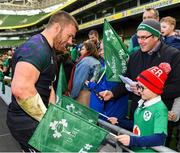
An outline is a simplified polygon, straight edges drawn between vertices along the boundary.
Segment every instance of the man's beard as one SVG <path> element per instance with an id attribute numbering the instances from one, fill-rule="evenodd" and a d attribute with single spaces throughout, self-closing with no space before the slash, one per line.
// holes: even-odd
<path id="1" fill-rule="evenodd" d="M 54 47 L 53 49 L 57 52 L 56 53 L 60 54 L 64 54 L 68 52 L 66 48 L 65 47 L 59 48 L 58 49 Z"/>
<path id="2" fill-rule="evenodd" d="M 54 38 L 53 45 L 54 50 L 58 53 L 62 53 L 62 54 L 67 52 L 66 46 L 65 48 L 62 44 L 61 46 L 62 42 L 60 41 L 56 41 L 60 39 L 61 41 L 61 38 L 57 36 Z"/>

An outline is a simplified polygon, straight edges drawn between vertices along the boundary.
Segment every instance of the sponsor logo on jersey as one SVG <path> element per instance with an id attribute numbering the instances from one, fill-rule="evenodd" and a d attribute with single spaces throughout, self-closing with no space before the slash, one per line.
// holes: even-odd
<path id="1" fill-rule="evenodd" d="M 141 135 L 140 129 L 139 129 L 138 125 L 134 125 L 133 129 L 133 133 L 139 136 Z"/>

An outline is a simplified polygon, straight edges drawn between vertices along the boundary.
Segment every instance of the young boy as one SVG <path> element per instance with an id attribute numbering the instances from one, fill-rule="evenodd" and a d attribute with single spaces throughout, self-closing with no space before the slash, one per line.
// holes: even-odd
<path id="1" fill-rule="evenodd" d="M 167 63 L 162 63 L 158 66 L 155 66 L 144 71 L 136 78 L 138 82 L 137 87 L 138 92 L 141 96 L 141 100 L 139 100 L 138 104 L 139 104 L 135 112 L 134 117 L 134 122 L 133 133 L 139 136 L 119 135 L 116 137 L 118 141 L 120 141 L 123 145 L 133 147 L 131 148 L 135 151 L 152 151 L 152 149 L 148 149 L 142 148 L 140 147 L 148 147 L 164 145 L 167 134 L 168 112 L 168 111 L 165 105 L 161 99 L 160 93 L 161 95 L 163 91 L 164 84 L 167 78 L 167 74 L 170 72 L 171 68 L 169 64 Z"/>

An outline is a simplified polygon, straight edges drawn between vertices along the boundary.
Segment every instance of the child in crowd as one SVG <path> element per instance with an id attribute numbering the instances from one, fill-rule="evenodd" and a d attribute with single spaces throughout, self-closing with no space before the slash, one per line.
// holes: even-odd
<path id="1" fill-rule="evenodd" d="M 168 119 L 169 121 L 178 122 L 178 126 L 177 127 L 178 133 L 177 131 L 178 135 L 177 146 L 176 148 L 179 153 L 180 151 L 180 122 L 177 121 L 179 121 L 180 117 L 180 97 L 177 97 L 174 101 L 171 111 L 168 112 Z"/>
<path id="2" fill-rule="evenodd" d="M 100 69 L 100 74 L 99 78 L 97 82 L 91 81 L 86 81 L 86 84 L 90 91 L 91 91 L 89 107 L 95 110 L 100 113 L 105 115 L 107 117 L 101 116 L 100 117 L 101 119 L 106 120 L 109 116 L 113 116 L 120 120 L 121 120 L 120 126 L 127 129 L 129 128 L 127 124 L 126 126 L 127 121 L 126 117 L 128 112 L 128 98 L 127 96 L 123 96 L 119 98 L 115 99 L 112 99 L 108 101 L 103 101 L 103 99 L 101 99 L 97 93 L 101 91 L 108 90 L 109 90 L 118 85 L 118 83 L 116 82 L 108 81 L 105 73 L 105 69 L 104 50 L 104 46 L 102 41 L 101 40 L 98 52 L 100 57 L 101 68 Z"/>
<path id="3" fill-rule="evenodd" d="M 90 91 L 88 89 L 85 84 L 84 84 L 86 80 L 96 81 L 97 77 L 98 79 L 100 69 L 100 65 L 98 52 L 94 43 L 90 41 L 85 41 L 83 44 L 81 49 L 80 52 L 81 55 L 76 62 L 76 63 L 71 72 L 71 77 L 69 83 L 69 89 L 71 93 L 71 98 L 75 99 L 81 104 L 87 106 L 89 106 Z"/>
<path id="4" fill-rule="evenodd" d="M 144 71 L 136 78 L 138 82 L 137 85 L 137 89 L 139 93 L 141 96 L 141 98 L 138 103 L 138 106 L 135 112 L 134 117 L 134 122 L 133 133 L 137 135 L 138 136 L 134 136 L 124 135 L 126 134 L 116 136 L 117 140 L 121 142 L 123 145 L 133 147 L 131 148 L 135 151 L 152 151 L 152 149 L 148 149 L 142 148 L 140 147 L 148 147 L 164 145 L 167 134 L 168 112 L 168 111 L 165 105 L 161 99 L 160 93 L 161 95 L 163 91 L 164 84 L 167 78 L 167 74 L 171 71 L 171 66 L 167 63 L 162 63 L 158 66 L 155 66 Z M 111 117 L 110 120 L 111 122 Z"/>
<path id="5" fill-rule="evenodd" d="M 161 30 L 162 38 L 165 43 L 180 50 L 180 36 L 176 34 L 175 30 L 176 26 L 176 19 L 170 16 L 166 16 L 168 17 L 164 17 L 160 20 Z"/>

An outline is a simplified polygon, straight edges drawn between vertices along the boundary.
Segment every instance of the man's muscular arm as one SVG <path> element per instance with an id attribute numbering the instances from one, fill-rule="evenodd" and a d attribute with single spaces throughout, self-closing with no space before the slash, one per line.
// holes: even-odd
<path id="1" fill-rule="evenodd" d="M 16 65 L 16 66 L 12 82 L 11 86 L 12 92 L 12 93 L 16 98 L 17 102 L 22 109 L 28 114 L 35 119 L 39 121 L 40 121 L 42 117 L 45 113 L 46 112 L 46 108 L 42 100 L 35 87 L 35 83 L 36 83 L 39 77 L 40 73 L 37 68 L 33 65 L 27 62 L 18 62 Z"/>

